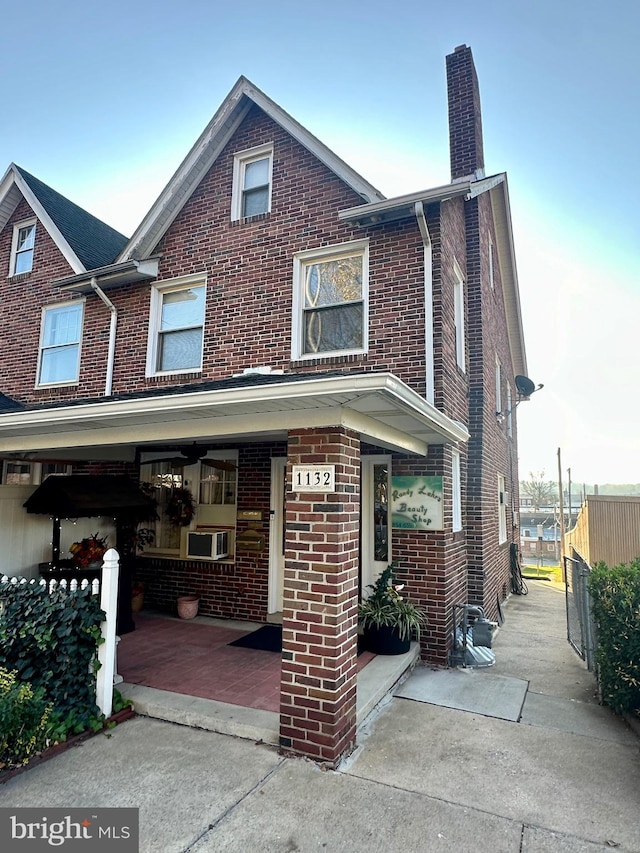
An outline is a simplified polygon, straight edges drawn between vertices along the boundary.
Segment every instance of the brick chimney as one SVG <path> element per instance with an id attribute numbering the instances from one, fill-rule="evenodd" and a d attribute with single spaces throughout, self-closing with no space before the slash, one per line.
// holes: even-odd
<path id="1" fill-rule="evenodd" d="M 484 175 L 484 163 L 481 112 L 478 81 L 473 60 L 471 49 L 465 45 L 460 45 L 446 58 L 449 122 L 451 181 L 472 175 L 480 170 L 479 176 Z"/>

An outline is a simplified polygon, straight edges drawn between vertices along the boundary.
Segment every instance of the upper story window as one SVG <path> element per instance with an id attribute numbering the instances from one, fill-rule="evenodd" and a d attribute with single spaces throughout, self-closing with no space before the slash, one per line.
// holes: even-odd
<path id="1" fill-rule="evenodd" d="M 232 220 L 236 220 L 270 212 L 271 206 L 271 195 L 273 152 L 273 143 L 264 145 L 235 154 L 234 163 L 232 198 Z"/>
<path id="2" fill-rule="evenodd" d="M 150 322 L 147 364 L 147 377 L 163 373 L 173 373 L 199 371 L 202 366 L 203 336 L 206 292 L 204 275 L 197 274 L 155 284 L 152 288 L 151 295 Z"/>
<path id="3" fill-rule="evenodd" d="M 488 264 L 489 282 L 492 289 L 494 289 L 495 285 L 494 258 L 494 250 L 493 241 L 489 237 L 488 258 Z"/>
<path id="4" fill-rule="evenodd" d="M 513 407 L 511 385 L 507 382 L 507 410 L 506 414 L 507 422 L 507 435 L 512 438 L 513 432 L 513 422 L 512 417 Z"/>
<path id="5" fill-rule="evenodd" d="M 74 301 L 59 305 L 44 307 L 43 312 L 38 377 L 37 385 L 68 384 L 77 382 L 79 377 L 80 349 L 84 305 L 84 301 Z"/>
<path id="6" fill-rule="evenodd" d="M 502 388 L 501 365 L 497 356 L 496 355 L 495 366 L 495 390 L 496 414 L 502 414 Z"/>
<path id="7" fill-rule="evenodd" d="M 454 314 L 456 346 L 456 359 L 459 367 L 464 373 L 466 358 L 465 327 L 464 284 L 464 278 L 458 265 L 454 260 L 454 272 L 455 276 L 454 287 Z"/>
<path id="8" fill-rule="evenodd" d="M 349 243 L 299 253 L 294 256 L 294 273 L 292 359 L 366 352 L 368 345 L 368 241 L 355 241 Z"/>
<path id="9" fill-rule="evenodd" d="M 11 257 L 10 264 L 10 275 L 17 275 L 32 271 L 35 241 L 36 220 L 30 220 L 30 221 L 19 223 L 14 226 Z"/>

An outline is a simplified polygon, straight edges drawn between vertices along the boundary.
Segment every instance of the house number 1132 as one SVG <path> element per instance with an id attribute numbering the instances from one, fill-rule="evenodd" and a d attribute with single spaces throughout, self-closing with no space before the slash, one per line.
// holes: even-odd
<path id="1" fill-rule="evenodd" d="M 294 465 L 292 472 L 292 490 L 295 492 L 315 492 L 330 493 L 335 491 L 335 465 Z"/>

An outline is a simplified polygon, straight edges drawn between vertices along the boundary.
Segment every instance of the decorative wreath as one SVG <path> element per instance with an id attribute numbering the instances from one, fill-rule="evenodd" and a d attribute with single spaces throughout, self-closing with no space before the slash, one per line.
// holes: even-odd
<path id="1" fill-rule="evenodd" d="M 195 509 L 193 497 L 189 489 L 177 488 L 173 490 L 165 511 L 169 518 L 172 525 L 179 527 L 184 527 L 189 525 L 195 513 Z"/>

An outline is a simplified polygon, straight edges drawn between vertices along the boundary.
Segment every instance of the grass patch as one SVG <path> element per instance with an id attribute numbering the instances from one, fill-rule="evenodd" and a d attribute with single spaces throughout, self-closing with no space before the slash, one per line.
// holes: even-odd
<path id="1" fill-rule="evenodd" d="M 535 579 L 547 579 L 554 582 L 561 583 L 563 582 L 561 566 L 550 566 L 524 565 L 522 568 L 522 573 L 526 578 Z"/>

